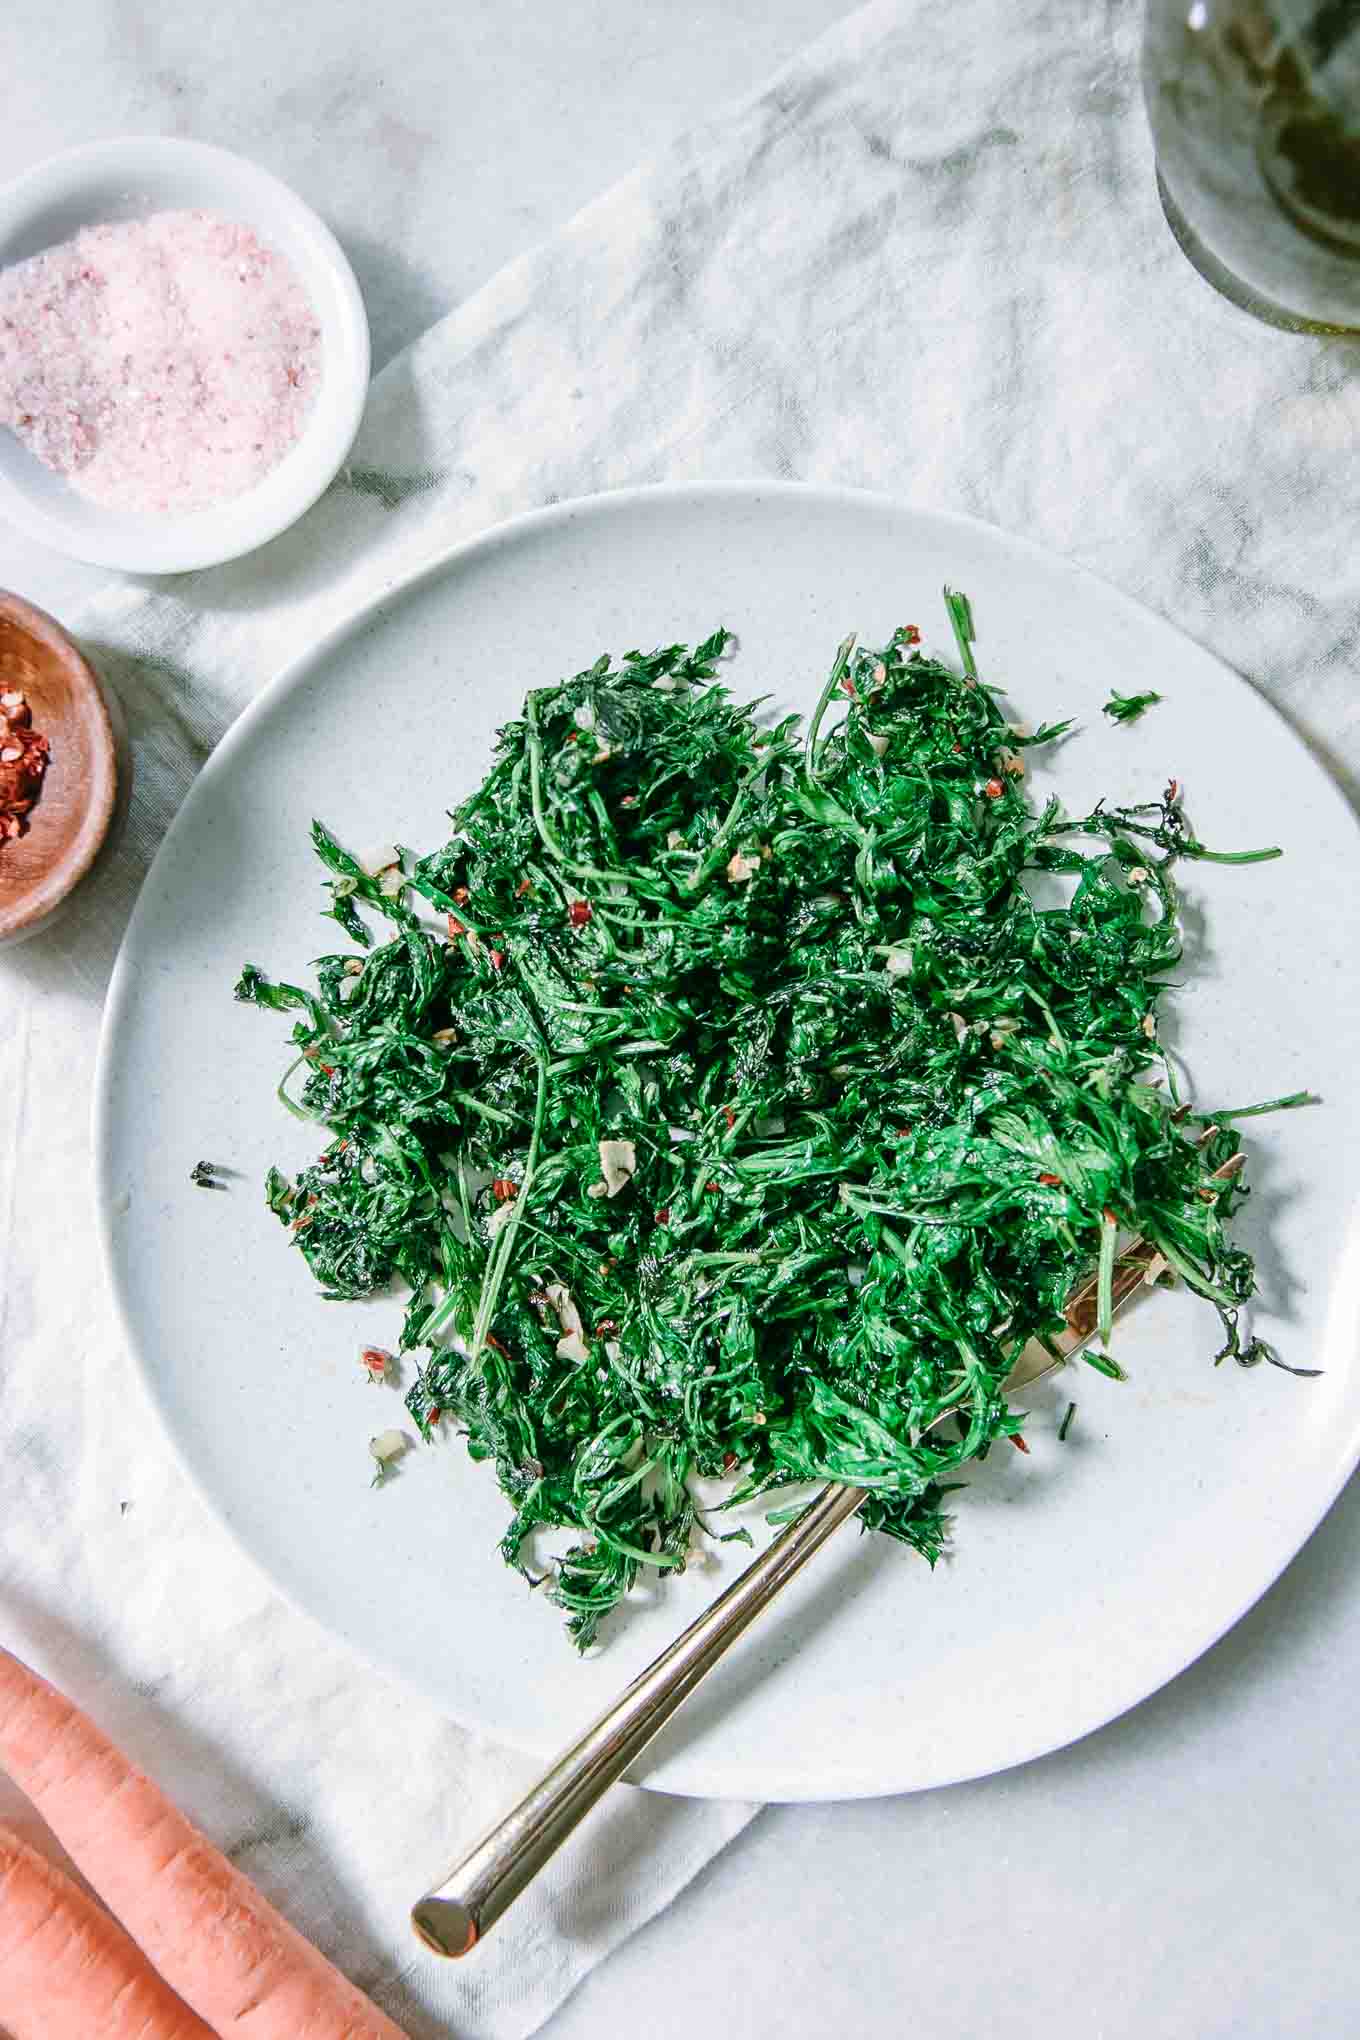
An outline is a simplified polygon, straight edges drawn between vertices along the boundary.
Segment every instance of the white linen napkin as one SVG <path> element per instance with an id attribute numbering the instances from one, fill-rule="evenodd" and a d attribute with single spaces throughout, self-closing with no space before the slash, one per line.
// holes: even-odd
<path id="1" fill-rule="evenodd" d="M 206 1516 L 147 1417 L 104 1301 L 89 1212 L 87 1103 L 100 1000 L 123 923 L 148 858 L 196 768 L 236 712 L 321 631 L 460 538 L 520 508 L 630 482 L 756 474 L 862 484 L 993 519 L 1084 561 L 1179 621 L 1257 681 L 1355 786 L 1360 759 L 1353 663 L 1360 632 L 1360 567 L 1348 513 L 1360 414 L 1353 342 L 1287 336 L 1256 325 L 1213 295 L 1182 259 L 1160 217 L 1139 94 L 1134 0 L 957 0 L 949 9 L 917 0 L 853 14 L 750 101 L 728 110 L 617 187 L 422 338 L 378 378 L 350 468 L 308 519 L 254 559 L 152 588 L 118 582 L 74 624 L 123 704 L 134 766 L 132 803 L 116 842 L 59 927 L 0 959 L 0 1315 L 4 1517 L 0 1630 L 91 1707 L 414 2039 L 523 2040 L 595 1961 L 667 1901 L 752 1813 L 621 1791 L 466 1966 L 436 1965 L 407 1942 L 403 1912 L 418 1884 L 533 1768 L 454 1726 L 356 1661 L 273 1595 Z"/>

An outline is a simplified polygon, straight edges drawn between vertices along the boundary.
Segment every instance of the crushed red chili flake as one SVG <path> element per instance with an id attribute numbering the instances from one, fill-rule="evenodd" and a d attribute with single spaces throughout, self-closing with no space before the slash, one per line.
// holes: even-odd
<path id="1" fill-rule="evenodd" d="M 906 626 L 902 633 L 903 642 L 910 645 L 918 645 L 921 641 L 921 632 L 918 626 L 914 625 Z"/>
<path id="2" fill-rule="evenodd" d="M 570 902 L 568 909 L 568 918 L 570 925 L 577 928 L 584 927 L 591 920 L 593 910 L 589 901 L 581 898 Z"/>
<path id="3" fill-rule="evenodd" d="M 361 1363 L 374 1381 L 386 1379 L 393 1356 L 385 1350 L 374 1347 L 362 1349 L 360 1357 Z"/>
<path id="4" fill-rule="evenodd" d="M 452 897 L 457 905 L 466 904 L 470 898 L 470 891 L 466 886 L 460 885 L 453 890 Z"/>
<path id="5" fill-rule="evenodd" d="M 734 1130 L 736 1125 L 736 1114 L 733 1108 L 725 1105 L 722 1109 L 729 1131 Z"/>
<path id="6" fill-rule="evenodd" d="M 704 1184 L 705 1191 L 710 1194 L 716 1194 L 720 1192 L 721 1188 L 720 1183 L 715 1180 L 710 1180 Z"/>
<path id="7" fill-rule="evenodd" d="M 1018 1434 L 1011 1435 L 1011 1442 L 1016 1449 L 1028 1456 L 1030 1449 L 1022 1435 Z"/>
<path id="8" fill-rule="evenodd" d="M 0 694 L 0 842 L 22 836 L 29 826 L 27 818 L 38 798 L 49 761 L 49 740 L 31 728 L 31 711 L 22 690 L 9 689 Z"/>
<path id="9" fill-rule="evenodd" d="M 663 1225 L 669 1225 L 671 1215 L 669 1206 L 658 1209 L 655 1213 L 655 1218 L 657 1223 Z"/>
<path id="10" fill-rule="evenodd" d="M 505 959 L 504 953 L 498 949 L 492 948 L 488 950 L 489 961 L 494 971 L 500 972 L 503 967 Z"/>
<path id="11" fill-rule="evenodd" d="M 431 1428 L 439 1422 L 443 1412 L 439 1406 L 433 1406 L 426 1412 L 426 1427 Z"/>
<path id="12" fill-rule="evenodd" d="M 450 940 L 456 940 L 466 935 L 467 929 L 454 913 L 448 913 L 446 917 L 448 935 Z"/>
<path id="13" fill-rule="evenodd" d="M 1004 791 L 1003 782 L 997 778 L 992 778 L 987 781 L 983 790 L 987 797 L 991 799 L 996 799 L 1001 797 Z"/>
<path id="14" fill-rule="evenodd" d="M 1061 1185 L 1061 1178 L 1056 1174 L 1045 1172 L 1039 1175 L 1038 1180 L 1041 1185 L 1056 1187 Z"/>
<path id="15" fill-rule="evenodd" d="M 515 898 L 521 898 L 528 894 L 532 888 L 532 881 L 526 877 L 520 881 L 515 890 Z"/>
<path id="16" fill-rule="evenodd" d="M 505 1202 L 514 1198 L 517 1194 L 517 1185 L 512 1179 L 503 1177 L 494 1179 L 491 1185 L 492 1192 L 498 1201 Z"/>
<path id="17" fill-rule="evenodd" d="M 853 680 L 847 675 L 841 680 L 841 687 L 843 691 L 849 698 L 857 700 L 858 696 Z"/>
<path id="18" fill-rule="evenodd" d="M 485 1336 L 485 1342 L 504 1357 L 508 1359 L 512 1357 L 506 1347 L 489 1331 Z"/>
<path id="19" fill-rule="evenodd" d="M 739 1463 L 735 1452 L 729 1451 L 724 1455 L 723 1462 L 723 1468 L 724 1472 L 731 1472 Z"/>
<path id="20" fill-rule="evenodd" d="M 606 1316 L 596 1327 L 593 1336 L 599 1337 L 616 1332 L 619 1328 L 617 1321 Z"/>

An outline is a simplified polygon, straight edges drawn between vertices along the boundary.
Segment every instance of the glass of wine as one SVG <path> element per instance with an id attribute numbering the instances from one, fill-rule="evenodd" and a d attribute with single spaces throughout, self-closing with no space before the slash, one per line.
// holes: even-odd
<path id="1" fill-rule="evenodd" d="M 1157 160 L 1160 196 L 1169 223 L 1184 252 L 1216 288 L 1261 319 L 1293 330 L 1360 333 L 1360 0 L 1148 0 L 1142 78 Z"/>

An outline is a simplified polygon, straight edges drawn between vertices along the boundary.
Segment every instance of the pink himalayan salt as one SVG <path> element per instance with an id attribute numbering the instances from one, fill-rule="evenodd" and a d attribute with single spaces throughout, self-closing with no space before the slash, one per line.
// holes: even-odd
<path id="1" fill-rule="evenodd" d="M 320 328 L 313 308 L 290 264 L 246 227 L 200 211 L 166 211 L 139 221 L 88 227 L 70 241 L 0 271 L 0 418 L 49 466 L 90 499 L 117 511 L 183 512 L 222 502 L 247 490 L 279 462 L 300 434 L 321 378 Z"/>

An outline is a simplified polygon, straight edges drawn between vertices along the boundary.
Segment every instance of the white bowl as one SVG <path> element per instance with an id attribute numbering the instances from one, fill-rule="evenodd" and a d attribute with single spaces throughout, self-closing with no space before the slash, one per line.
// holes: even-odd
<path id="1" fill-rule="evenodd" d="M 354 441 L 366 397 L 370 357 L 368 325 L 356 278 L 334 236 L 312 210 L 279 179 L 231 151 L 170 137 L 126 137 L 76 147 L 45 160 L 0 190 L 0 268 L 71 238 L 84 225 L 141 218 L 166 209 L 200 209 L 248 226 L 291 263 L 317 314 L 322 333 L 322 380 L 300 437 L 282 460 L 251 489 L 214 507 L 170 515 L 118 512 L 89 501 L 43 464 L 10 432 L 0 428 L 0 515 L 43 543 L 79 560 L 131 572 L 168 573 L 216 565 L 252 550 L 287 528 L 313 504 L 332 480 Z"/>

